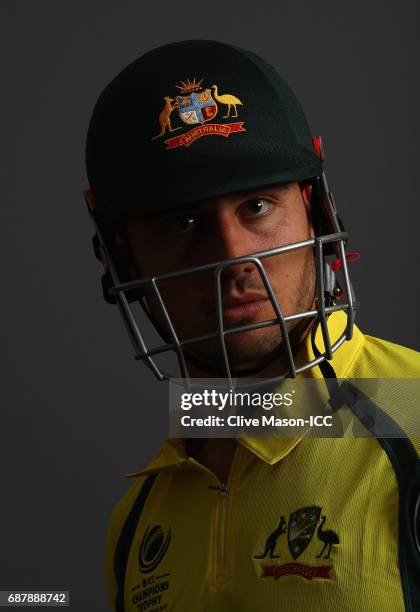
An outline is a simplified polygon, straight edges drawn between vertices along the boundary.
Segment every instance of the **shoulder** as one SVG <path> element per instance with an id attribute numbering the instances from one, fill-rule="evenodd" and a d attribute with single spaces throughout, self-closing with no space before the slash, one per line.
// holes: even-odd
<path id="1" fill-rule="evenodd" d="M 370 398 L 383 410 L 391 416 L 406 433 L 420 456 L 420 434 L 419 430 L 420 416 L 420 353 L 409 348 L 381 339 L 368 335 L 364 335 L 362 347 L 352 369 L 351 376 L 356 379 L 375 379 L 370 383 L 365 380 L 359 381 L 361 386 Z"/>
<path id="2" fill-rule="evenodd" d="M 364 339 L 362 348 L 354 365 L 354 371 L 351 375 L 355 377 L 395 378 L 420 378 L 420 353 L 412 349 L 382 339 L 367 335 L 364 335 Z"/>

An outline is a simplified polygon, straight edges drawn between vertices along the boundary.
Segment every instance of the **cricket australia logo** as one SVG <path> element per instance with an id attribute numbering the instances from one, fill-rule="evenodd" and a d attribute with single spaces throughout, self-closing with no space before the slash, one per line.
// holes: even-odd
<path id="1" fill-rule="evenodd" d="M 317 559 L 329 560 L 332 547 L 340 543 L 338 535 L 332 530 L 324 530 L 324 525 L 326 521 L 326 516 L 321 516 L 321 508 L 316 506 L 301 508 L 290 514 L 287 526 L 285 517 L 281 516 L 279 524 L 268 536 L 262 553 L 253 555 L 253 559 L 277 559 L 282 556 L 279 551 L 279 539 L 282 535 L 287 533 L 287 541 L 288 551 L 295 562 L 305 551 L 312 540 L 315 533 L 322 545 L 318 547 L 318 552 L 313 556 Z M 308 580 L 316 578 L 330 578 L 331 565 L 311 565 L 304 563 L 287 562 L 283 564 L 270 565 L 262 564 L 262 572 L 259 578 L 272 578 L 276 579 L 286 575 L 298 575 Z"/>
<path id="2" fill-rule="evenodd" d="M 139 546 L 138 560 L 141 573 L 150 573 L 157 567 L 162 560 L 169 546 L 171 538 L 171 527 L 165 535 L 163 529 L 160 525 L 156 525 L 151 528 L 149 524 Z"/>
<path id="3" fill-rule="evenodd" d="M 302 554 L 309 544 L 312 538 L 320 516 L 321 508 L 317 507 L 307 507 L 298 510 L 292 513 L 289 518 L 288 541 L 288 547 L 293 559 L 297 559 Z"/>
<path id="4" fill-rule="evenodd" d="M 230 93 L 219 93 L 217 84 L 206 88 L 202 86 L 203 79 L 197 81 L 195 77 L 192 81 L 188 79 L 177 86 L 178 91 L 174 97 L 164 96 L 164 105 L 159 116 L 160 132 L 150 139 L 154 140 L 164 136 L 169 132 L 174 132 L 183 128 L 182 124 L 175 127 L 172 126 L 171 118 L 173 111 L 178 110 L 178 116 L 182 123 L 191 126 L 197 126 L 187 132 L 165 140 L 166 150 L 182 146 L 188 147 L 199 138 L 210 135 L 219 135 L 227 138 L 232 133 L 245 131 L 242 121 L 237 122 L 209 123 L 219 112 L 219 105 L 227 109 L 222 119 L 230 119 L 238 117 L 238 106 L 243 106 L 243 102 L 237 97 Z"/>

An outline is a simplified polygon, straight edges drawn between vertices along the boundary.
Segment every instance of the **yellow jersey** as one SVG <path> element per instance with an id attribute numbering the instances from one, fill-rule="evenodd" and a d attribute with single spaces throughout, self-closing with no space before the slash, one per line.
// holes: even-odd
<path id="1" fill-rule="evenodd" d="M 398 444 L 381 443 L 373 437 L 343 438 L 313 438 L 304 435 L 294 438 L 239 438 L 227 483 L 221 483 L 215 474 L 186 454 L 184 442 L 179 439 L 168 439 L 147 469 L 131 475 L 135 482 L 113 512 L 107 539 L 106 572 L 109 597 L 115 612 L 328 612 L 418 612 L 420 608 L 420 515 L 418 497 L 420 493 L 420 442 L 413 435 L 400 452 Z M 365 335 L 355 326 L 353 338 L 336 351 L 331 362 L 338 378 L 420 378 L 420 353 Z M 403 427 L 420 421 L 418 406 L 406 404 L 402 392 L 399 398 L 389 398 L 385 410 Z M 341 311 L 329 316 L 328 325 L 333 342 L 345 328 L 345 316 Z M 314 358 L 308 339 L 302 349 L 304 359 Z M 305 376 L 322 377 L 318 367 L 308 370 Z M 398 466 L 398 454 L 407 451 L 411 464 L 406 456 Z M 322 337 L 317 333 L 316 345 L 322 347 Z"/>

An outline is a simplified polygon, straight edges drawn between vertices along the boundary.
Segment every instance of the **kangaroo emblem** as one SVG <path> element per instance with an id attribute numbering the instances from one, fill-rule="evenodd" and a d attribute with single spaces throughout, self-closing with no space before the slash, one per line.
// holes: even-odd
<path id="1" fill-rule="evenodd" d="M 178 107 L 178 103 L 173 104 L 174 100 L 168 96 L 164 96 L 165 104 L 162 110 L 159 115 L 159 122 L 161 129 L 159 133 L 150 140 L 153 140 L 164 135 L 167 128 L 172 132 L 182 128 L 179 127 L 175 128 L 174 129 L 171 127 L 170 116 L 173 110 Z"/>
<path id="2" fill-rule="evenodd" d="M 285 518 L 282 515 L 280 522 L 278 526 L 268 537 L 266 541 L 265 548 L 263 554 L 254 556 L 253 559 L 261 559 L 265 558 L 269 553 L 269 558 L 279 558 L 281 555 L 275 555 L 274 553 L 278 538 L 287 531 Z"/>

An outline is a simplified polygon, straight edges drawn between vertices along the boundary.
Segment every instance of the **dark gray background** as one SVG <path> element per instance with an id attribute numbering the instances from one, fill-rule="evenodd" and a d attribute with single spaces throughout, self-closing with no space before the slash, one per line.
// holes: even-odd
<path id="1" fill-rule="evenodd" d="M 157 384 L 132 358 L 131 349 L 116 311 L 102 303 L 99 290 L 99 264 L 92 258 L 90 244 L 92 231 L 81 194 L 86 185 L 83 156 L 85 133 L 95 100 L 104 87 L 119 70 L 147 49 L 174 40 L 205 37 L 236 43 L 265 56 L 287 78 L 306 108 L 313 132 L 323 135 L 327 146 L 327 173 L 351 238 L 350 248 L 362 251 L 362 260 L 351 268 L 357 294 L 363 306 L 357 321 L 365 331 L 419 350 L 418 275 L 419 210 L 418 205 L 419 136 L 418 107 L 419 3 L 413 0 L 386 4 L 382 1 L 266 2 L 227 1 L 119 2 L 90 1 L 79 7 L 72 1 L 17 1 L 1 2 L 1 69 L 2 223 L 2 328 L 0 589 L 70 589 L 74 611 L 107 610 L 102 574 L 104 535 L 111 509 L 127 485 L 120 475 L 144 466 L 155 452 L 166 431 L 166 388 Z"/>

